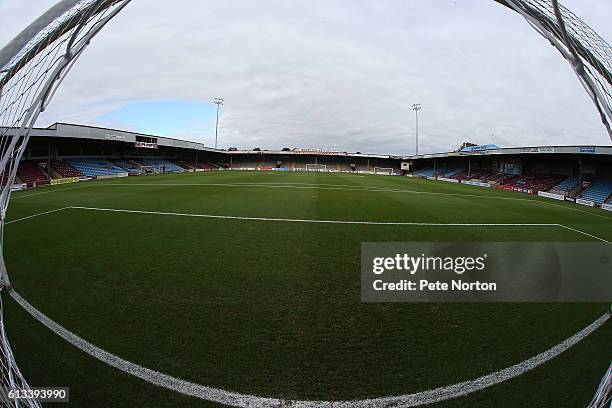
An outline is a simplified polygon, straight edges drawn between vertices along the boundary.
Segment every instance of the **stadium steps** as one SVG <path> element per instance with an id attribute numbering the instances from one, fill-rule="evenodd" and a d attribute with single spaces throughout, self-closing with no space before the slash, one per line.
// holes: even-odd
<path id="1" fill-rule="evenodd" d="M 158 171 L 169 172 L 184 172 L 184 168 L 173 163 L 165 159 L 159 158 L 146 158 L 142 159 L 147 165 L 152 166 Z"/>
<path id="2" fill-rule="evenodd" d="M 601 204 L 607 201 L 611 197 L 612 193 L 612 180 L 599 180 L 594 182 L 581 193 L 581 196 L 583 199 L 591 201 L 597 204 Z"/>
<path id="3" fill-rule="evenodd" d="M 83 175 L 70 165 L 70 164 L 63 160 L 51 160 L 51 169 L 56 172 L 58 176 L 62 178 L 75 177 L 80 177 Z"/>
<path id="4" fill-rule="evenodd" d="M 508 190 L 535 194 L 539 191 L 549 191 L 553 186 L 558 184 L 563 177 L 558 175 L 538 174 L 527 174 L 514 179 L 506 181 L 498 187 Z"/>
<path id="5" fill-rule="evenodd" d="M 49 184 L 49 177 L 42 170 L 38 165 L 32 162 L 28 161 L 22 161 L 19 165 L 17 173 L 20 179 L 30 187 L 32 187 L 35 185 L 44 185 Z"/>
<path id="6" fill-rule="evenodd" d="M 139 174 L 142 173 L 141 168 L 139 165 L 131 160 L 127 159 L 119 159 L 117 160 L 112 160 L 113 163 L 118 166 L 124 169 L 129 173 L 135 173 Z"/>
<path id="7" fill-rule="evenodd" d="M 96 177 L 106 175 L 114 175 L 127 172 L 124 168 L 120 167 L 106 159 L 66 159 L 67 162 L 74 168 L 85 176 L 90 177 Z"/>
<path id="8" fill-rule="evenodd" d="M 554 186 L 549 192 L 556 194 L 565 195 L 570 196 L 572 191 L 574 191 L 578 186 L 580 182 L 580 176 L 573 176 L 565 179 L 559 183 Z"/>

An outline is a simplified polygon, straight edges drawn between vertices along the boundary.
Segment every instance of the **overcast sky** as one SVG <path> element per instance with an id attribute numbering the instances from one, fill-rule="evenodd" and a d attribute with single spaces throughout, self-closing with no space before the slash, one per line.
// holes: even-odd
<path id="1" fill-rule="evenodd" d="M 220 121 L 220 147 L 254 148 L 311 147 L 378 153 L 413 154 L 415 120 L 411 104 L 417 102 L 424 106 L 419 115 L 420 152 L 455 150 L 462 141 L 510 146 L 549 144 L 611 144 L 593 105 L 569 65 L 551 45 L 528 26 L 521 17 L 491 0 L 233 0 L 225 1 L 179 0 L 133 0 L 96 38 L 64 82 L 48 110 L 39 118 L 38 127 L 61 121 L 134 130 L 214 144 L 215 97 L 225 98 Z M 3 18 L 0 43 L 5 44 L 26 25 L 52 5 L 54 0 L 0 0 L 0 14 Z M 612 38 L 612 0 L 565 0 L 565 4 L 610 43 Z"/>

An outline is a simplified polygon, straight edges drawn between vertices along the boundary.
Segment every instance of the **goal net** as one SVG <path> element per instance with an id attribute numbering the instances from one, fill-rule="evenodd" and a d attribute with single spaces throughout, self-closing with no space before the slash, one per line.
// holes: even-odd
<path id="1" fill-rule="evenodd" d="M 0 287 L 2 295 L 13 293 L 3 254 L 4 246 L 3 240 L 7 209 L 20 161 L 24 154 L 29 138 L 29 133 L 39 115 L 45 108 L 70 69 L 96 34 L 127 4 L 130 0 L 63 0 L 47 11 L 0 50 L 0 178 L 2 182 L 0 186 Z M 0 388 L 7 390 L 13 389 L 30 390 L 18 367 L 11 349 L 4 321 L 4 312 L 0 296 Z M 36 399 L 15 399 L 4 393 L 0 398 L 0 405 L 11 407 L 41 407 Z"/>
<path id="2" fill-rule="evenodd" d="M 306 171 L 314 171 L 323 172 L 327 171 L 327 166 L 324 164 L 306 164 Z"/>
<path id="3" fill-rule="evenodd" d="M 144 165 L 140 166 L 140 172 L 143 174 L 147 174 L 156 172 L 154 166 L 147 165 Z"/>
<path id="4" fill-rule="evenodd" d="M 394 172 L 393 168 L 375 167 L 374 169 L 374 173 L 376 174 L 389 175 L 393 175 L 394 173 Z"/>

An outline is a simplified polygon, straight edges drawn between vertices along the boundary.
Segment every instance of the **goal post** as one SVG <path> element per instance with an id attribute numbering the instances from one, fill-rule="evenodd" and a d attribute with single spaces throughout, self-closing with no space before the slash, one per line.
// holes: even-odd
<path id="1" fill-rule="evenodd" d="M 131 0 L 99 0 L 95 1 L 73 0 L 62 0 L 37 19 L 0 50 L 0 179 L 4 180 L 0 188 L 0 388 L 7 390 L 11 389 L 30 390 L 28 383 L 21 373 L 13 355 L 6 331 L 1 296 L 13 293 L 3 254 L 4 248 L 4 231 L 8 206 L 20 161 L 26 151 L 31 131 L 40 113 L 44 111 L 59 86 L 92 39 Z M 33 398 L 17 399 L 8 395 L 0 397 L 0 405 L 12 407 L 40 407 L 40 402 Z"/>
<path id="2" fill-rule="evenodd" d="M 327 170 L 327 166 L 324 164 L 306 164 L 306 171 L 326 172 Z"/>
<path id="3" fill-rule="evenodd" d="M 387 175 L 391 175 L 395 174 L 394 170 L 393 168 L 375 167 L 374 169 L 374 173 L 376 174 Z"/>

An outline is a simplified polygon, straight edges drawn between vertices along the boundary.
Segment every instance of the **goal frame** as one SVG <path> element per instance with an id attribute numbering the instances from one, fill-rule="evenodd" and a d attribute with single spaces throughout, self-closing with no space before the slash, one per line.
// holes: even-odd
<path id="1" fill-rule="evenodd" d="M 156 173 L 155 167 L 151 165 L 141 165 L 140 167 L 139 165 L 139 169 L 141 173 L 142 174 L 151 174 Z"/>
<path id="2" fill-rule="evenodd" d="M 306 171 L 319 172 L 326 172 L 328 171 L 327 166 L 326 164 L 308 163 L 310 164 L 306 164 Z M 313 166 L 316 168 L 312 168 L 308 166 Z"/>
<path id="3" fill-rule="evenodd" d="M 394 175 L 395 173 L 394 169 L 393 168 L 381 167 L 374 167 L 374 174 L 387 175 Z"/>

